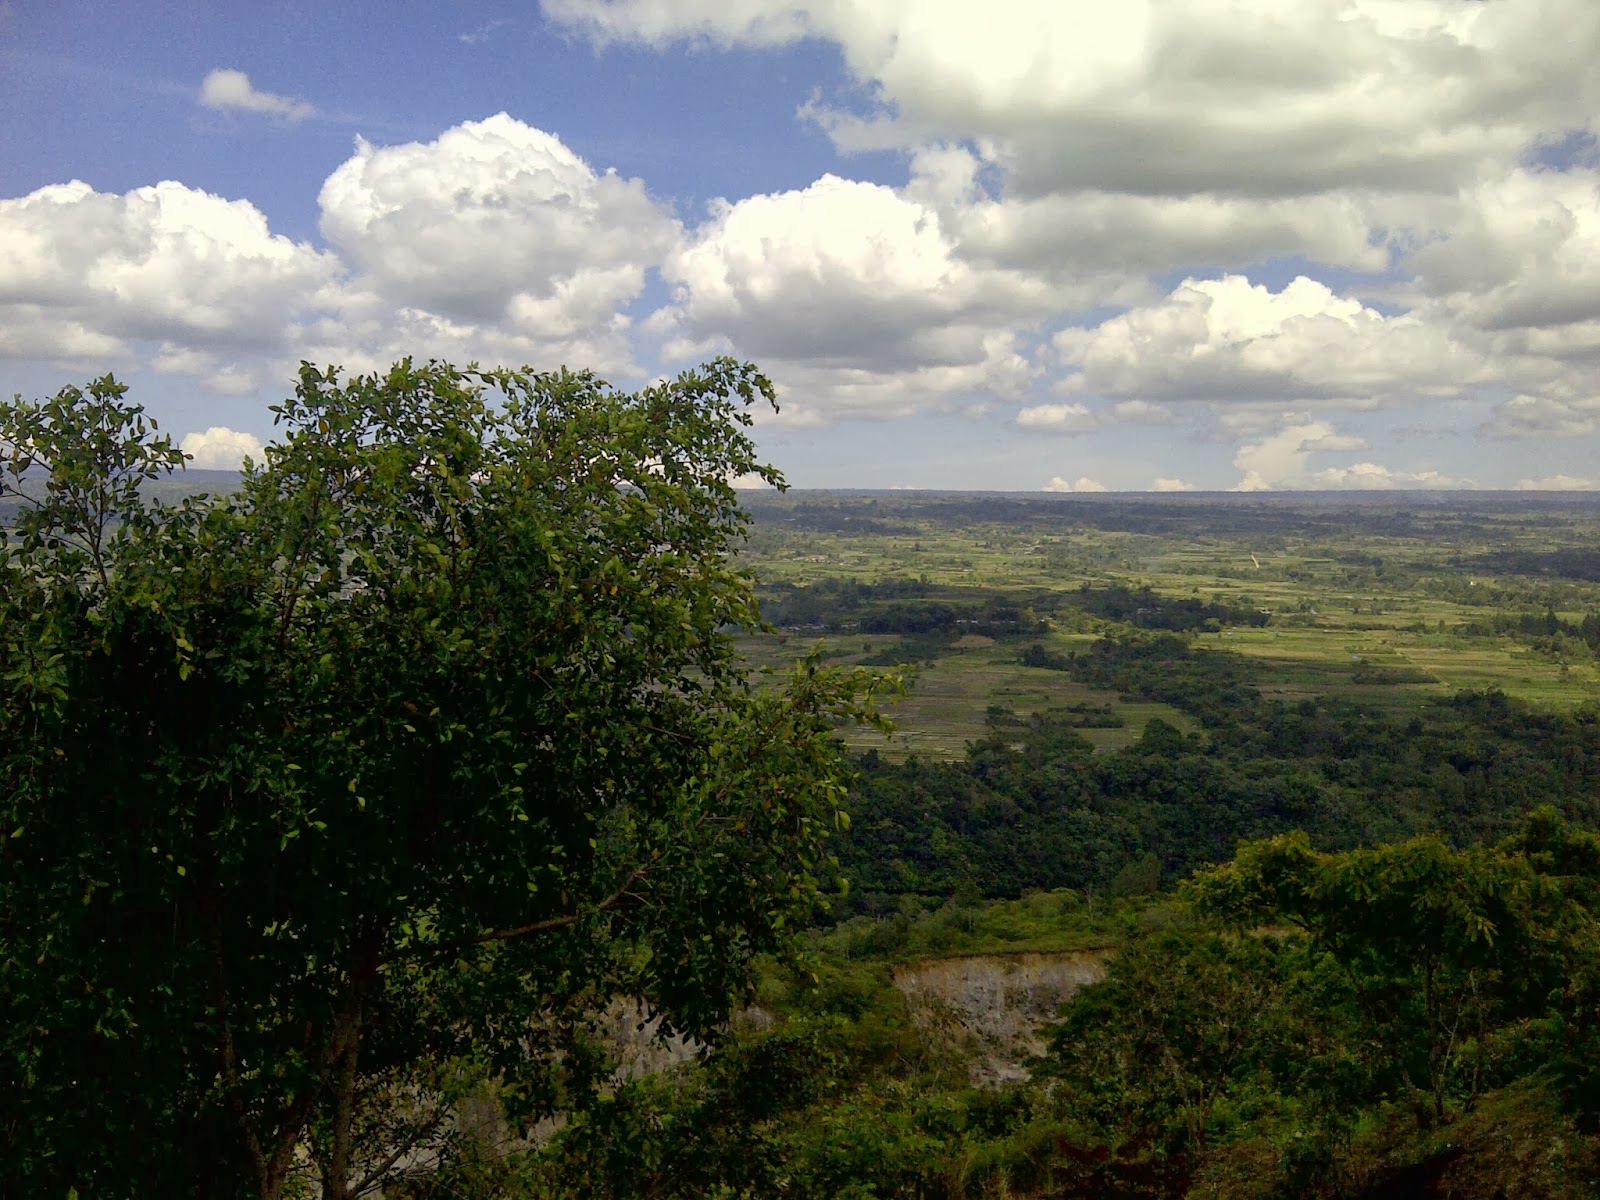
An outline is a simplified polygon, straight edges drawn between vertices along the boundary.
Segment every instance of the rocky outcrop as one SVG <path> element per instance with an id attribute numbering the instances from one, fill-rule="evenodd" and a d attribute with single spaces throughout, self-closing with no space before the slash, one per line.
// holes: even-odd
<path id="1" fill-rule="evenodd" d="M 1041 1028 L 1056 1015 L 1059 1008 L 1079 987 L 1103 979 L 1109 950 L 967 956 L 921 960 L 897 965 L 892 972 L 894 984 L 904 994 L 911 1019 L 923 1028 L 957 1042 L 971 1054 L 973 1083 L 992 1087 L 1027 1077 L 1027 1060 L 1042 1053 L 1046 1046 Z"/>

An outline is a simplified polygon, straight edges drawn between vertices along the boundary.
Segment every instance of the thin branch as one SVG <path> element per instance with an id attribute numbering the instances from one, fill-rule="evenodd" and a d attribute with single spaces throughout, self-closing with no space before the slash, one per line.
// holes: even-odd
<path id="1" fill-rule="evenodd" d="M 312 495 L 311 508 L 293 551 L 285 566 L 299 569 L 300 575 L 291 588 L 286 570 L 279 601 L 283 606 L 277 641 L 279 650 L 284 650 L 293 617 L 302 593 L 306 572 L 299 558 L 306 550 L 322 508 L 323 490 L 320 486 Z"/>
<path id="2" fill-rule="evenodd" d="M 581 914 L 574 913 L 551 918 L 508 929 L 488 932 L 469 939 L 465 944 L 481 944 L 490 942 L 515 940 L 573 924 L 578 920 Z M 636 868 L 616 890 L 599 903 L 594 911 L 605 912 L 614 908 L 630 895 L 628 889 L 649 872 L 649 866 Z"/>
<path id="3" fill-rule="evenodd" d="M 575 912 L 551 917 L 519 926 L 487 932 L 432 946 L 415 947 L 414 953 L 449 954 L 473 945 L 518 940 L 575 924 L 584 914 Z M 593 911 L 598 912 L 610 911 L 629 898 L 638 898 L 627 889 L 648 874 L 651 868 L 647 864 L 632 871 L 619 887 L 599 903 Z M 397 955 L 384 960 L 392 962 Z"/>
<path id="4" fill-rule="evenodd" d="M 416 1129 L 410 1138 L 398 1147 L 383 1161 L 369 1170 L 359 1182 L 346 1189 L 344 1194 L 352 1200 L 356 1200 L 385 1181 L 389 1173 L 404 1155 L 413 1149 L 440 1126 L 445 1115 L 445 1110 L 441 1108 L 425 1123 Z"/>

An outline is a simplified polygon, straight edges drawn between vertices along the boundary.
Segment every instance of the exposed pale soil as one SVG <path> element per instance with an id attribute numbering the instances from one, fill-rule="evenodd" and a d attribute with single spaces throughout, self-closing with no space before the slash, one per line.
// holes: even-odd
<path id="1" fill-rule="evenodd" d="M 1027 1077 L 1027 1060 L 1042 1053 L 1046 1045 L 1040 1029 L 1079 987 L 1103 979 L 1109 951 L 1099 949 L 1053 953 L 1027 953 L 927 959 L 898 965 L 891 972 L 896 987 L 904 994 L 912 1020 L 925 1029 L 942 1033 L 968 1047 L 973 1055 L 972 1082 L 991 1086 Z"/>

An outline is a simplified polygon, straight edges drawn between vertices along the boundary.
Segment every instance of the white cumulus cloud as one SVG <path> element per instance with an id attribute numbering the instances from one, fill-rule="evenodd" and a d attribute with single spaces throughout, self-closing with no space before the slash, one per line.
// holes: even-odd
<path id="1" fill-rule="evenodd" d="M 717 70 L 710 47 L 836 46 L 848 77 L 798 113 L 848 148 L 890 148 L 908 167 L 900 187 L 825 175 L 804 186 L 764 183 L 683 218 L 642 181 L 585 161 L 555 134 L 501 113 L 403 146 L 360 142 L 320 189 L 322 246 L 284 239 L 253 205 L 169 181 L 116 196 L 70 182 L 0 202 L 0 356 L 13 361 L 157 370 L 192 377 L 213 394 L 247 395 L 302 356 L 370 368 L 407 354 L 489 362 L 584 363 L 615 377 L 725 350 L 758 360 L 780 385 L 784 421 L 805 424 L 950 412 L 1013 425 L 1009 436 L 1183 426 L 1239 446 L 1241 486 L 1426 485 L 1432 464 L 1337 463 L 1318 455 L 1384 457 L 1343 429 L 1343 414 L 1411 405 L 1467 414 L 1481 435 L 1515 442 L 1600 435 L 1600 192 L 1592 139 L 1600 127 L 1600 7 L 1591 0 L 992 0 L 541 0 L 546 16 L 598 42 L 701 46 L 695 69 Z M 259 89 L 241 69 L 207 74 L 197 100 L 214 111 L 300 120 L 316 115 L 309 100 Z M 491 20 L 460 37 L 475 45 L 501 23 Z M 1326 418 L 1325 436 L 1288 434 Z"/>
<path id="2" fill-rule="evenodd" d="M 1300 275 L 1276 293 L 1237 274 L 1214 280 L 1186 280 L 1162 300 L 1131 309 L 1092 328 L 1069 328 L 1055 335 L 1054 346 L 1064 364 L 1078 369 L 1063 381 L 1066 389 L 1145 401 L 1203 400 L 1216 403 L 1337 401 L 1358 407 L 1375 407 L 1428 395 L 1450 395 L 1486 375 L 1482 359 L 1449 334 L 1410 315 L 1388 316 Z"/>
<path id="3" fill-rule="evenodd" d="M 1580 438 L 1600 433 L 1600 392 L 1591 392 L 1586 395 L 1565 397 L 1518 394 L 1497 408 L 1490 423 L 1490 431 L 1502 437 L 1533 440 Z"/>
<path id="4" fill-rule="evenodd" d="M 283 117 L 291 121 L 298 121 L 315 114 L 315 109 L 309 102 L 255 89 L 246 73 L 236 69 L 217 69 L 208 73 L 202 82 L 199 98 L 202 105 L 220 111 L 236 110 L 264 113 Z"/>
<path id="5" fill-rule="evenodd" d="M 1221 235 L 1249 259 L 1264 251 L 1359 260 L 1370 253 L 1362 233 L 1382 235 L 1396 226 L 1385 204 L 1417 194 L 1441 194 L 1518 162 L 1536 139 L 1586 127 L 1600 104 L 1600 78 L 1592 69 L 1592 48 L 1600 42 L 1600 9 L 1587 0 L 1501 0 L 1488 4 L 1443 0 L 1188 0 L 1124 0 L 996 0 L 984 5 L 944 0 L 542 0 L 547 15 L 600 41 L 770 46 L 817 38 L 837 45 L 863 94 L 806 110 L 844 147 L 916 149 L 935 141 L 971 143 L 1000 175 L 1005 199 L 1021 207 L 995 218 L 1000 224 L 1035 221 L 1035 234 L 996 230 L 1000 241 L 1046 248 L 1056 237 L 1093 254 L 1077 226 L 1156 230 L 1145 254 L 1160 253 L 1163 225 L 1177 241 L 1169 267 L 1185 263 L 1184 226 Z M 1301 211 L 1271 209 L 1272 199 L 1320 197 Z M 1179 198 L 1189 207 L 1166 210 L 1151 198 Z"/>
<path id="6" fill-rule="evenodd" d="M 118 195 L 98 192 L 78 180 L 0 202 L 0 330 L 0 354 L 74 366 L 124 362 L 141 355 L 140 347 L 155 345 L 202 377 L 215 375 L 229 358 L 279 352 L 295 338 L 298 327 L 316 314 L 319 298 L 339 273 L 334 256 L 272 233 L 263 214 L 247 201 L 229 200 L 170 181 Z"/>
<path id="7" fill-rule="evenodd" d="M 1150 490 L 1156 492 L 1182 492 L 1198 490 L 1195 485 L 1180 478 L 1166 477 L 1158 477 L 1152 481 Z"/>
<path id="8" fill-rule="evenodd" d="M 1018 413 L 1017 424 L 1025 429 L 1067 434 L 1078 434 L 1092 432 L 1101 427 L 1101 420 L 1087 406 L 1080 403 L 1060 403 L 1039 405 L 1024 408 Z"/>
<path id="9" fill-rule="evenodd" d="M 1432 469 L 1410 471 L 1367 462 L 1311 469 L 1312 455 L 1368 448 L 1364 439 L 1338 434 L 1328 422 L 1297 415 L 1275 433 L 1239 447 L 1233 462 L 1244 474 L 1232 490 L 1246 492 L 1282 489 L 1365 489 L 1444 488 L 1471 486 L 1471 481 L 1450 477 Z"/>
<path id="10" fill-rule="evenodd" d="M 1301 484 L 1308 474 L 1307 467 L 1312 445 L 1335 434 L 1332 426 L 1322 421 L 1313 421 L 1303 417 L 1258 442 L 1241 445 L 1235 455 L 1233 464 L 1245 473 L 1233 491 L 1259 491 Z"/>
<path id="11" fill-rule="evenodd" d="M 545 13 L 602 39 L 631 39 L 657 45 L 698 38 L 728 44 L 773 45 L 811 37 L 836 42 L 855 76 L 876 88 L 880 106 L 863 114 L 833 113 L 833 129 L 852 144 L 920 144 L 931 127 L 962 138 L 989 139 L 1031 192 L 1088 182 L 1141 194 L 1229 190 L 1293 195 L 1322 190 L 1328 180 L 1426 186 L 1470 176 L 1485 158 L 1517 154 L 1539 127 L 1586 124 L 1600 95 L 1589 52 L 1600 38 L 1600 13 L 1584 0 L 1507 0 L 1487 5 L 1447 0 L 1308 0 L 1288 6 L 1271 0 L 1131 0 L 1111 6 L 1091 0 L 996 0 L 985 6 L 940 0 L 544 0 Z"/>
<path id="12" fill-rule="evenodd" d="M 1068 493 L 1072 492 L 1083 493 L 1107 493 L 1110 489 L 1096 480 L 1083 476 L 1073 482 L 1060 475 L 1054 477 L 1041 489 L 1047 492 Z"/>
<path id="13" fill-rule="evenodd" d="M 213 426 L 203 431 L 189 432 L 181 440 L 179 449 L 190 458 L 193 467 L 204 469 L 239 470 L 246 458 L 258 464 L 263 463 L 263 445 L 255 435 L 221 426 Z"/>
<path id="14" fill-rule="evenodd" d="M 1476 328 L 1494 331 L 1544 327 L 1559 328 L 1600 319 L 1600 218 L 1600 171 L 1592 169 L 1557 170 L 1520 168 L 1463 191 L 1456 202 L 1441 206 L 1431 238 L 1409 255 L 1406 265 L 1416 273 L 1418 287 L 1438 305 Z"/>
<path id="15" fill-rule="evenodd" d="M 1269 426 L 1289 407 L 1336 411 L 1512 395 L 1484 428 L 1491 436 L 1534 437 L 1600 433 L 1600 279 L 1600 173 L 1591 160 L 1600 102 L 1600 7 L 1587 0 L 1189 0 L 997 0 L 985 6 L 948 0 L 542 0 L 546 16 L 598 42 L 764 48 L 815 40 L 836 46 L 854 83 L 803 107 L 844 149 L 891 149 L 910 156 L 910 181 L 894 197 L 923 211 L 915 228 L 936 254 L 917 259 L 938 298 L 906 294 L 895 306 L 905 319 L 858 309 L 860 275 L 840 275 L 820 257 L 808 278 L 796 263 L 789 286 L 735 256 L 712 255 L 684 308 L 683 348 L 737 345 L 756 304 L 716 302 L 747 285 L 751 299 L 799 295 L 806 319 L 766 337 L 809 365 L 836 358 L 855 372 L 851 403 L 915 412 L 904 387 L 885 393 L 882 364 L 862 365 L 871 336 L 908 359 L 969 347 L 951 385 L 989 387 L 990 373 L 972 366 L 977 334 L 1026 358 L 1032 304 L 995 319 L 965 317 L 972 282 L 1006 280 L 1052 298 L 1054 324 L 1093 311 L 1098 324 L 1056 338 L 1066 390 L 1107 397 L 1103 422 L 1214 423 L 1254 405 Z M 825 408 L 837 378 L 809 366 L 804 411 Z M 1026 427 L 1072 429 L 1082 414 L 1029 405 Z M 1359 294 L 1318 281 L 1327 266 L 1369 273 L 1372 288 Z M 1274 292 L 1249 279 L 1291 258 L 1305 276 Z M 1165 298 L 1147 293 L 1168 272 L 1192 277 Z M 1213 411 L 1177 415 L 1172 406 L 1196 399 Z M 1031 378 L 1002 355 L 1006 380 Z M 771 243 L 778 263 L 791 252 L 781 236 Z"/>
<path id="16" fill-rule="evenodd" d="M 1020 269 L 1032 269 L 1078 283 L 1077 297 L 1089 303 L 1112 303 L 1131 294 L 1134 281 L 1148 274 L 1212 263 L 1248 264 L 1296 254 L 1324 263 L 1368 271 L 1385 269 L 1388 249 L 1373 236 L 1375 216 L 1371 202 L 1343 191 L 1326 195 L 1285 197 L 1226 196 L 1213 193 L 1180 196 L 1140 195 L 1086 188 L 1036 197 L 995 199 L 979 195 L 941 209 L 959 238 L 961 255 Z M 974 177 L 981 163 L 972 159 Z"/>
<path id="17" fill-rule="evenodd" d="M 642 182 L 592 167 L 550 134 L 503 115 L 451 128 L 433 142 L 377 147 L 365 142 L 325 181 L 319 197 L 326 250 L 273 233 L 257 207 L 168 181 L 120 194 L 101 193 L 76 180 L 0 201 L 0 357 L 82 369 L 150 369 L 194 378 L 212 394 L 249 395 L 265 380 L 285 380 L 300 357 L 367 370 L 406 355 L 548 367 L 571 362 L 618 376 L 634 369 L 635 351 L 627 308 L 682 231 L 669 209 L 649 196 Z"/>
<path id="18" fill-rule="evenodd" d="M 322 232 L 354 275 L 344 298 L 346 327 L 329 333 L 375 349 L 380 357 L 399 351 L 554 365 L 558 361 L 577 361 L 611 371 L 630 365 L 629 320 L 621 310 L 644 289 L 646 274 L 680 235 L 676 220 L 648 194 L 642 181 L 594 169 L 555 136 L 503 114 L 453 127 L 433 142 L 376 147 L 363 140 L 321 188 Z"/>
<path id="19" fill-rule="evenodd" d="M 1371 462 L 1362 462 L 1346 467 L 1331 467 L 1314 472 L 1310 478 L 1313 486 L 1340 489 L 1458 488 L 1470 485 L 1470 481 L 1451 477 L 1434 470 L 1412 471 L 1397 470 Z"/>
<path id="20" fill-rule="evenodd" d="M 722 345 L 771 365 L 786 382 L 791 416 L 817 421 L 840 415 L 900 415 L 970 395 L 1015 392 L 1032 372 L 1017 350 L 1015 329 L 1051 308 L 1055 300 L 1047 286 L 1018 272 L 976 268 L 956 257 L 935 211 L 892 188 L 826 175 L 805 189 L 720 202 L 692 237 L 668 254 L 661 272 L 673 288 L 672 305 L 652 318 L 652 327 L 668 338 L 668 351 L 694 355 Z"/>

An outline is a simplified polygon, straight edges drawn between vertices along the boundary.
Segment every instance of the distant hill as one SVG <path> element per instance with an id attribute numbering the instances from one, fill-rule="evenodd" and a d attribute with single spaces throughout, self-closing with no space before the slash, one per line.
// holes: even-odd
<path id="1" fill-rule="evenodd" d="M 205 493 L 227 493 L 238 489 L 241 475 L 236 471 L 196 469 L 187 469 L 148 485 L 148 494 L 168 503 L 175 503 L 187 496 Z M 0 497 L 0 526 L 10 526 L 22 502 L 10 496 Z M 23 477 L 23 491 L 28 494 L 43 494 L 46 478 L 41 474 Z"/>

